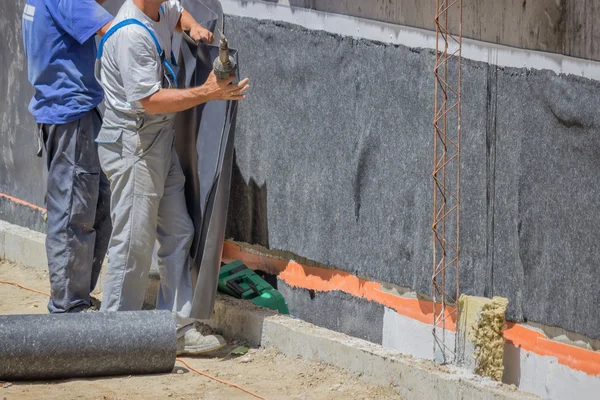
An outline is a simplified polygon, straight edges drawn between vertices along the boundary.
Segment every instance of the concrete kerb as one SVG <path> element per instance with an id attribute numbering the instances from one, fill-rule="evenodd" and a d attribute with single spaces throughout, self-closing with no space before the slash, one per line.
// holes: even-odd
<path id="1" fill-rule="evenodd" d="M 386 349 L 379 345 L 321 328 L 305 322 L 281 316 L 273 316 L 265 319 L 263 325 L 262 346 L 275 348 L 286 355 L 307 358 L 338 366 L 380 385 L 391 385 L 404 399 L 445 399 L 534 399 L 538 396 L 518 391 L 515 387 L 506 386 L 472 374 L 463 369 L 449 366 L 440 366 L 428 361 L 416 360 L 396 351 Z"/>
<path id="2" fill-rule="evenodd" d="M 518 391 L 515 387 L 499 384 L 472 374 L 463 369 L 436 365 L 432 362 L 416 360 L 403 354 L 366 341 L 318 327 L 301 320 L 279 315 L 275 312 L 256 306 L 249 302 L 218 295 L 213 316 L 207 323 L 227 337 L 242 339 L 253 345 L 276 349 L 286 355 L 319 361 L 345 369 L 372 383 L 392 387 L 407 400 L 438 399 L 495 399 L 535 399 L 540 397 Z M 44 244 L 44 235 L 0 221 L 0 258 L 38 268 L 47 268 Z M 151 306 L 155 302 L 159 281 L 158 272 L 152 271 L 146 298 L 146 305 Z"/>
<path id="3" fill-rule="evenodd" d="M 0 258 L 19 263 L 29 267 L 44 268 L 48 268 L 45 246 L 45 235 L 41 233 L 34 231 L 0 220 Z"/>

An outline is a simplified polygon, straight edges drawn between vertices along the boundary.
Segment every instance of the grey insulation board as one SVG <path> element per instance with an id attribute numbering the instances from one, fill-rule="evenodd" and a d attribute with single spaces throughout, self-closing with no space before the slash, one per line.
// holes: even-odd
<path id="1" fill-rule="evenodd" d="M 496 187 L 493 284 L 494 294 L 514 297 L 515 286 L 521 288 L 521 307 L 514 309 L 516 316 L 582 333 L 595 338 L 600 337 L 600 314 L 597 309 L 600 299 L 598 252 L 600 243 L 596 234 L 600 221 L 600 181 L 598 177 L 600 170 L 600 116 L 597 111 L 600 101 L 600 84 L 576 77 L 560 77 L 548 71 L 538 72 L 512 70 L 498 76 L 498 122 L 496 142 Z"/>
<path id="2" fill-rule="evenodd" d="M 5 380 L 32 379 L 51 379 L 134 374 L 165 373 L 171 372 L 175 364 L 176 352 L 176 326 L 172 313 L 165 311 L 136 311 L 113 313 L 85 313 L 0 316 L 0 379 Z"/>
<path id="3" fill-rule="evenodd" d="M 236 139 L 236 156 L 227 237 L 294 253 L 314 261 L 430 294 L 432 263 L 432 118 L 434 52 L 338 36 L 283 23 L 225 16 L 229 37 L 242 62 L 240 75 L 252 78 L 251 94 L 239 106 Z M 598 270 L 593 259 L 600 247 L 595 237 L 598 215 L 593 199 L 600 197 L 595 149 L 600 139 L 594 108 L 600 105 L 600 85 L 593 81 L 541 71 L 501 68 L 463 60 L 461 256 L 461 292 L 476 295 L 503 295 L 510 299 L 508 318 L 518 321 L 530 320 L 599 338 L 600 317 L 595 310 L 600 298 L 600 288 L 596 285 Z"/>
<path id="4" fill-rule="evenodd" d="M 294 288 L 278 278 L 277 288 L 288 303 L 290 314 L 296 317 L 319 326 L 382 345 L 383 330 L 384 306 L 379 304 L 338 291 L 317 292 L 301 288 Z"/>

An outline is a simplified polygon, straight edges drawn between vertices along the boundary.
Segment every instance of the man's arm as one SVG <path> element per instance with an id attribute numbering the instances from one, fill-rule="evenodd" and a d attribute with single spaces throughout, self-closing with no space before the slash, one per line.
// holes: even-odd
<path id="1" fill-rule="evenodd" d="M 83 44 L 99 32 L 103 32 L 109 27 L 113 17 L 95 0 L 62 0 L 60 1 L 48 1 L 44 2 L 50 13 L 54 21 L 68 34 L 81 44 Z"/>
<path id="2" fill-rule="evenodd" d="M 99 29 L 96 33 L 97 35 L 101 36 L 105 35 L 108 30 L 109 30 L 112 23 L 112 20 L 111 20 Z M 103 4 L 105 0 L 96 0 L 96 1 L 99 5 L 103 5 Z"/>
<path id="3" fill-rule="evenodd" d="M 177 24 L 176 29 L 179 32 L 186 31 L 190 31 L 190 37 L 197 42 L 201 40 L 208 44 L 212 44 L 214 40 L 213 34 L 208 30 L 204 28 L 192 17 L 190 13 L 185 10 L 183 10 Z"/>
<path id="4" fill-rule="evenodd" d="M 113 21 L 111 20 L 99 29 L 96 33 L 96 34 L 100 36 L 104 36 L 107 33 L 111 26 Z"/>
<path id="5" fill-rule="evenodd" d="M 156 92 L 140 101 L 145 110 L 150 114 L 160 114 L 177 112 L 186 110 L 209 101 L 218 100 L 241 100 L 245 98 L 244 93 L 249 89 L 248 78 L 245 79 L 236 84 L 231 84 L 235 77 L 222 80 L 217 79 L 212 71 L 204 85 L 187 89 L 167 89 L 161 88 Z"/>
<path id="6" fill-rule="evenodd" d="M 125 27 L 120 31 L 115 46 L 116 53 L 112 55 L 119 68 L 127 101 L 139 102 L 149 114 L 162 114 L 182 111 L 213 100 L 241 100 L 245 98 L 244 93 L 249 89 L 248 78 L 236 84 L 232 84 L 234 77 L 227 79 L 217 79 L 214 72 L 210 73 L 205 83 L 199 87 L 184 89 L 167 89 L 160 87 L 163 79 L 160 62 L 155 45 L 149 36 L 142 28 L 133 25 Z"/>

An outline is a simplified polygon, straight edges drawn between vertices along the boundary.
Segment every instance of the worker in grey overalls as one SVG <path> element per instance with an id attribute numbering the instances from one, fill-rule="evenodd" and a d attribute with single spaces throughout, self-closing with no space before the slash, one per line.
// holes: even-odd
<path id="1" fill-rule="evenodd" d="M 185 179 L 174 146 L 174 117 L 176 113 L 212 100 L 242 100 L 249 87 L 247 78 L 234 85 L 233 79 L 219 80 L 212 73 L 202 86 L 186 89 L 176 89 L 175 64 L 171 51 L 171 41 L 174 30 L 189 30 L 192 39 L 213 42 L 212 34 L 197 23 L 176 0 L 126 0 L 99 46 L 96 74 L 104 89 L 106 110 L 101 131 L 98 137 L 100 163 L 111 184 L 111 214 L 113 230 L 108 253 L 109 260 L 105 278 L 101 311 L 139 310 L 143 304 L 155 241 L 159 243 L 158 256 L 160 283 L 157 308 L 174 311 L 178 329 L 178 354 L 197 354 L 215 350 L 225 345 L 223 338 L 217 335 L 203 335 L 194 328 L 193 320 L 189 318 L 193 294 L 189 263 L 189 254 L 194 228 L 187 211 L 184 195 Z"/>

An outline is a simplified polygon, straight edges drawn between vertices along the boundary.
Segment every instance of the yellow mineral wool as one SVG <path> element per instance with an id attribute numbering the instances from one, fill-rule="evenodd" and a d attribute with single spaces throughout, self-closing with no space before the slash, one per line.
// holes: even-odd
<path id="1" fill-rule="evenodd" d="M 508 303 L 507 299 L 500 297 L 494 297 L 491 302 L 484 305 L 479 315 L 477 322 L 473 325 L 470 336 L 475 346 L 475 351 L 474 356 L 476 360 L 476 365 L 475 372 L 483 376 L 487 376 L 497 381 L 501 381 L 504 369 L 503 364 L 504 338 L 503 332 L 505 328 L 505 314 Z"/>

